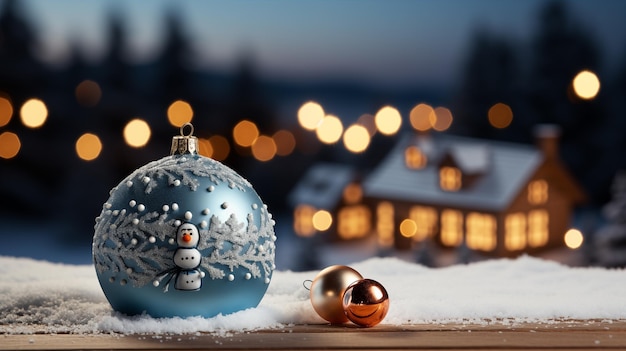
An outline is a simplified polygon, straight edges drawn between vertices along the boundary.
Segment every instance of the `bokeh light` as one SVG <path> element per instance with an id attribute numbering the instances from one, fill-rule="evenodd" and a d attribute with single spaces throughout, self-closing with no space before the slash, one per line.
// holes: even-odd
<path id="1" fill-rule="evenodd" d="M 582 232 L 580 230 L 572 228 L 567 231 L 564 236 L 564 241 L 567 247 L 571 249 L 577 249 L 581 246 L 582 246 L 584 239 Z"/>
<path id="2" fill-rule="evenodd" d="M 123 132 L 124 140 L 129 146 L 137 148 L 145 146 L 148 142 L 151 136 L 151 130 L 147 122 L 141 119 L 137 118 L 128 122 L 124 128 Z"/>
<path id="3" fill-rule="evenodd" d="M 345 133 L 343 135 L 343 141 L 345 146 L 348 151 L 355 153 L 360 153 L 366 150 L 369 145 L 370 141 L 370 136 L 368 130 L 364 127 L 360 125 L 356 124 L 346 129 Z"/>
<path id="4" fill-rule="evenodd" d="M 8 98 L 2 97 L 0 97 L 0 127 L 7 125 L 10 121 L 12 117 L 14 110 L 13 112 L 13 107 L 11 102 Z"/>
<path id="5" fill-rule="evenodd" d="M 19 138 L 16 134 L 11 132 L 6 131 L 0 134 L 0 157 L 6 159 L 10 159 L 14 157 L 18 154 L 21 147 L 21 143 Z"/>
<path id="6" fill-rule="evenodd" d="M 490 125 L 495 128 L 502 129 L 507 128 L 511 123 L 513 119 L 513 113 L 511 108 L 507 104 L 501 103 L 495 103 L 488 111 L 488 118 Z"/>
<path id="7" fill-rule="evenodd" d="M 20 115 L 22 122 L 26 127 L 33 128 L 39 128 L 45 123 L 48 116 L 48 111 L 46 106 L 42 100 L 34 98 L 26 101 L 22 106 L 20 110 Z"/>
<path id="8" fill-rule="evenodd" d="M 329 229 L 331 227 L 332 223 L 332 216 L 329 211 L 323 210 L 320 210 L 316 211 L 312 218 L 313 226 L 317 231 L 325 231 Z"/>
<path id="9" fill-rule="evenodd" d="M 371 137 L 372 137 L 376 134 L 377 130 L 376 124 L 374 115 L 368 114 L 363 114 L 358 118 L 357 123 L 361 125 L 366 128 L 370 136 Z"/>
<path id="10" fill-rule="evenodd" d="M 167 117 L 170 124 L 176 127 L 180 127 L 186 123 L 191 123 L 193 116 L 193 110 L 191 106 L 188 102 L 181 100 L 176 100 L 170 104 L 167 110 Z"/>
<path id="11" fill-rule="evenodd" d="M 273 159 L 276 154 L 277 148 L 273 138 L 265 135 L 262 135 L 256 138 L 252 146 L 252 153 L 255 159 L 259 160 L 264 162 Z"/>
<path id="12" fill-rule="evenodd" d="M 415 130 L 423 132 L 427 131 L 432 128 L 435 121 L 437 120 L 434 109 L 430 105 L 423 103 L 417 105 L 410 111 L 409 118 L 411 125 Z"/>
<path id="13" fill-rule="evenodd" d="M 294 151 L 296 144 L 296 140 L 294 136 L 290 131 L 286 130 L 280 130 L 274 133 L 272 137 L 276 145 L 277 151 L 276 149 L 276 154 L 280 156 L 285 156 L 289 155 Z"/>
<path id="14" fill-rule="evenodd" d="M 576 95 L 580 98 L 585 100 L 589 100 L 595 98 L 599 92 L 600 88 L 600 83 L 599 79 L 596 74 L 592 72 L 587 70 L 583 70 L 576 75 L 572 82 L 574 91 Z"/>
<path id="15" fill-rule="evenodd" d="M 255 141 L 259 136 L 259 131 L 255 123 L 248 120 L 241 120 L 233 129 L 233 138 L 236 144 L 243 147 L 249 147 L 253 145 Z"/>
<path id="16" fill-rule="evenodd" d="M 97 105 L 101 101 L 102 92 L 100 87 L 98 83 L 92 80 L 84 80 L 76 86 L 75 92 L 75 96 L 78 103 L 83 106 L 90 107 Z"/>
<path id="17" fill-rule="evenodd" d="M 213 150 L 211 157 L 212 158 L 218 161 L 222 161 L 226 159 L 230 152 L 230 146 L 228 140 L 224 137 L 220 135 L 213 135 L 208 140 Z"/>
<path id="18" fill-rule="evenodd" d="M 387 136 L 397 133 L 401 126 L 402 122 L 402 118 L 399 112 L 396 108 L 389 106 L 385 106 L 378 111 L 375 116 L 375 121 L 378 131 Z"/>
<path id="19" fill-rule="evenodd" d="M 401 223 L 399 228 L 400 230 L 400 234 L 405 237 L 409 238 L 414 236 L 417 232 L 417 225 L 415 221 L 410 219 L 404 219 Z"/>
<path id="20" fill-rule="evenodd" d="M 198 138 L 198 153 L 203 156 L 211 158 L 213 157 L 213 148 L 210 141 L 207 139 L 202 138 Z"/>
<path id="21" fill-rule="evenodd" d="M 100 154 L 102 150 L 102 144 L 100 139 L 97 135 L 90 133 L 85 133 L 78 138 L 75 144 L 75 149 L 77 154 L 79 158 L 86 161 L 90 161 L 96 159 Z"/>
<path id="22" fill-rule="evenodd" d="M 453 116 L 451 112 L 448 108 L 444 107 L 438 107 L 434 109 L 436 119 L 432 125 L 433 129 L 440 132 L 445 131 L 450 127 L 453 121 Z"/>
<path id="23" fill-rule="evenodd" d="M 311 131 L 315 130 L 322 121 L 325 115 L 325 113 L 321 105 L 312 101 L 310 101 L 303 104 L 298 111 L 297 116 L 299 124 L 305 129 Z"/>
<path id="24" fill-rule="evenodd" d="M 331 115 L 326 115 L 322 120 L 316 130 L 316 135 L 320 141 L 326 144 L 332 144 L 337 142 L 341 138 L 343 131 L 343 125 L 341 121 L 338 117 Z"/>

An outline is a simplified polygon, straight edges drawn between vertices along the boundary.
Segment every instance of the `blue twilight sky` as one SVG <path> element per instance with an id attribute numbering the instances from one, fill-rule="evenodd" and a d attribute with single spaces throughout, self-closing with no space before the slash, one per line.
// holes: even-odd
<path id="1" fill-rule="evenodd" d="M 172 0 L 133 1 L 121 0 L 29 0 L 23 4 L 27 14 L 35 25 L 44 44 L 41 54 L 50 62 L 63 61 L 71 42 L 80 42 L 91 57 L 97 58 L 103 51 L 106 37 L 105 26 L 108 14 L 114 10 L 121 12 L 128 28 L 133 59 L 139 61 L 147 59 L 159 49 L 163 35 L 163 19 L 167 10 L 173 8 L 179 11 L 185 20 L 185 28 L 197 53 L 193 60 L 203 66 L 230 69 L 241 54 L 248 51 L 253 53 L 257 67 L 263 75 L 284 78 L 315 78 L 342 77 L 378 84 L 447 83 L 454 77 L 475 29 L 481 27 L 517 40 L 521 44 L 529 43 L 537 26 L 538 12 L 547 0 L 288 0 L 247 1 L 237 0 L 208 1 Z M 626 0 L 568 0 L 570 12 L 599 42 L 605 62 L 610 67 L 626 59 Z"/>

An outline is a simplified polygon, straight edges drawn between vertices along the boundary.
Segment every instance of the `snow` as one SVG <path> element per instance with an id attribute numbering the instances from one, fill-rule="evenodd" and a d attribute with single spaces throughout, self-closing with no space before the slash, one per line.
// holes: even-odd
<path id="1" fill-rule="evenodd" d="M 365 277 L 376 280 L 386 288 L 390 297 L 390 310 L 383 323 L 389 325 L 435 323 L 495 323 L 548 322 L 565 319 L 600 319 L 611 320 L 626 319 L 626 271 L 597 268 L 573 268 L 555 262 L 526 256 L 515 259 L 494 259 L 466 265 L 457 265 L 444 268 L 429 268 L 395 258 L 372 258 L 349 265 Z M 98 284 L 94 267 L 90 265 L 68 265 L 30 259 L 0 256 L 0 333 L 66 333 L 181 334 L 208 333 L 225 334 L 262 329 L 281 328 L 295 324 L 310 324 L 325 323 L 314 311 L 303 283 L 315 277 L 317 271 L 303 272 L 275 271 L 267 293 L 258 307 L 228 315 L 222 315 L 212 318 L 172 318 L 156 319 L 145 315 L 130 317 L 115 313 L 108 304 Z"/>

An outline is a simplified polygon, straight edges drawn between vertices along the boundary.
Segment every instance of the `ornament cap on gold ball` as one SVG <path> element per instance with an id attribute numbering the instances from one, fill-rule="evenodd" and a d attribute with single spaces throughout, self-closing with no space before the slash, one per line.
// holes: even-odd
<path id="1" fill-rule="evenodd" d="M 310 288 L 310 299 L 314 309 L 318 314 L 321 317 L 332 324 L 339 324 L 348 322 L 342 303 L 343 296 L 345 291 L 352 283 L 363 279 L 360 273 L 350 267 L 342 265 L 334 265 L 326 268 L 319 272 L 313 281 Z"/>
<path id="2" fill-rule="evenodd" d="M 191 123 L 184 123 L 180 128 L 180 135 L 173 136 L 172 140 L 172 144 L 171 148 L 170 155 L 197 154 L 198 146 L 198 141 L 197 137 L 193 136 L 194 128 Z M 186 127 L 189 127 L 189 134 L 184 134 Z"/>

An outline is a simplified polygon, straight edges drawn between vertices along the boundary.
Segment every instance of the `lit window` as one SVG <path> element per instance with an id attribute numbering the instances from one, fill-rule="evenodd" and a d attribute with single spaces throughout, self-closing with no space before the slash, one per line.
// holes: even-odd
<path id="1" fill-rule="evenodd" d="M 544 180 L 536 180 L 529 183 L 528 188 L 528 199 L 529 203 L 536 205 L 545 203 L 548 199 L 548 183 Z"/>
<path id="2" fill-rule="evenodd" d="M 414 239 L 418 241 L 422 241 L 433 234 L 437 221 L 437 215 L 436 210 L 430 207 L 420 206 L 412 206 L 409 213 L 409 218 L 415 222 L 417 227 L 415 232 Z"/>
<path id="3" fill-rule="evenodd" d="M 405 162 L 406 166 L 410 169 L 421 169 L 425 167 L 427 162 L 427 158 L 426 157 L 419 147 L 413 145 L 406 148 L 405 153 Z"/>
<path id="4" fill-rule="evenodd" d="M 316 212 L 315 208 L 305 205 L 300 205 L 295 208 L 294 214 L 294 222 L 293 224 L 295 233 L 300 236 L 307 237 L 312 235 L 315 233 L 315 229 L 313 225 L 313 216 Z"/>
<path id="5" fill-rule="evenodd" d="M 548 214 L 546 210 L 531 210 L 528 215 L 528 244 L 532 247 L 540 247 L 546 245 L 548 241 L 549 235 L 549 218 Z"/>
<path id="6" fill-rule="evenodd" d="M 443 245 L 450 246 L 458 246 L 462 243 L 463 233 L 462 229 L 463 221 L 463 216 L 461 212 L 455 210 L 447 209 L 442 211 L 441 216 L 441 240 Z"/>
<path id="7" fill-rule="evenodd" d="M 354 239 L 363 237 L 369 233 L 370 229 L 370 219 L 371 215 L 369 209 L 363 205 L 356 205 L 342 208 L 338 214 L 338 226 L 337 224 L 338 235 L 343 239 Z"/>
<path id="8" fill-rule="evenodd" d="M 346 203 L 350 204 L 354 204 L 360 202 L 362 198 L 362 190 L 360 185 L 355 183 L 351 183 L 344 188 L 343 194 L 343 198 Z"/>
<path id="9" fill-rule="evenodd" d="M 389 246 L 393 245 L 394 225 L 394 210 L 393 205 L 389 202 L 381 202 L 377 207 L 377 222 L 376 226 L 378 234 L 378 241 L 381 246 Z"/>
<path id="10" fill-rule="evenodd" d="M 512 251 L 521 250 L 526 247 L 526 232 L 526 218 L 525 214 L 521 213 L 515 213 L 507 216 L 505 222 L 505 245 L 506 249 Z"/>
<path id="11" fill-rule="evenodd" d="M 458 168 L 454 167 L 449 167 L 448 166 L 440 168 L 440 185 L 443 190 L 450 191 L 458 191 L 461 187 L 461 172 Z"/>
<path id="12" fill-rule="evenodd" d="M 496 222 L 494 217 L 490 215 L 474 212 L 467 214 L 467 226 L 466 241 L 468 248 L 485 251 L 492 251 L 496 246 Z"/>

